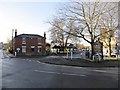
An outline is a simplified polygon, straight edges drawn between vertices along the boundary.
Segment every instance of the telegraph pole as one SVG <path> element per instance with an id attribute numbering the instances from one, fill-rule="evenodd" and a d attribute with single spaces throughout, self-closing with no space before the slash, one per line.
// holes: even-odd
<path id="1" fill-rule="evenodd" d="M 13 52 L 13 37 L 14 29 L 12 29 L 12 54 Z"/>

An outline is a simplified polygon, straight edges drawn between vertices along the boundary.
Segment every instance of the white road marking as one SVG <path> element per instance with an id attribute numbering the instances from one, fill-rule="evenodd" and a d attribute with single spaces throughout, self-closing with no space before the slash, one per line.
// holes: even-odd
<path id="1" fill-rule="evenodd" d="M 73 76 L 85 76 L 87 75 L 80 74 L 76 74 L 66 73 L 62 73 L 56 72 L 46 71 L 34 70 L 35 72 L 39 72 L 52 74 L 59 74 L 60 76 L 60 74 Z"/>
<path id="2" fill-rule="evenodd" d="M 93 72 L 91 71 L 104 73 L 113 74 L 118 74 L 118 69 L 117 72 L 115 68 L 113 69 L 116 71 L 113 72 L 111 72 L 112 67 L 111 69 L 110 67 L 108 72 L 108 70 L 98 70 L 95 68 L 88 67 L 90 68 L 86 67 L 83 67 L 71 66 L 59 65 L 49 64 L 38 61 L 37 60 L 38 63 L 43 64 L 49 66 L 50 66 L 54 67 L 52 66 L 57 67 L 61 67 L 65 68 L 63 67 L 68 68 L 79 69 L 83 69 L 91 72 Z"/>
<path id="3" fill-rule="evenodd" d="M 39 61 L 36 61 L 39 63 L 44 64 Z"/>
<path id="4" fill-rule="evenodd" d="M 118 74 L 118 71 L 114 72 L 102 70 L 92 70 L 92 71 L 104 73 L 116 74 Z"/>
<path id="5" fill-rule="evenodd" d="M 112 74 L 116 75 L 111 77 L 114 78 L 116 80 L 118 80 L 118 72 L 115 73 L 115 72 L 106 71 L 102 70 L 94 70 L 92 71 L 98 72 L 111 74 Z"/>
<path id="6" fill-rule="evenodd" d="M 49 65 L 49 66 L 52 66 L 52 67 L 55 66 L 55 67 L 63 67 L 64 68 L 65 67 L 65 68 L 81 69 L 81 68 L 87 70 L 87 71 L 101 72 L 101 73 L 112 73 L 112 74 L 115 74 L 114 72 L 106 71 L 105 70 L 98 70 L 94 68 L 88 68 L 88 67 L 77 67 L 77 66 L 74 66 L 74 67 L 73 66 L 65 66 L 65 65 L 54 65 L 54 64 L 47 64 L 47 63 L 40 62 L 39 60 L 36 60 L 36 61 L 33 60 L 29 60 L 29 59 L 22 59 L 22 60 L 26 60 L 26 61 L 33 61 L 33 62 L 37 62 L 37 63 L 44 64 L 44 65 Z M 69 75 L 76 75 L 76 74 L 69 74 L 69 73 L 65 73 L 66 75 L 69 74 Z M 52 73 L 56 73 L 56 72 L 52 72 Z M 109 69 L 110 69 L 110 68 Z M 64 74 L 64 73 L 63 74 Z M 77 75 L 78 75 L 78 74 Z M 84 75 L 83 76 L 84 76 Z"/>
<path id="7" fill-rule="evenodd" d="M 83 67 L 72 66 L 66 66 L 62 65 L 61 67 L 72 68 L 70 67 L 75 68 L 85 68 Z"/>
<path id="8" fill-rule="evenodd" d="M 56 74 L 60 74 L 62 73 L 54 72 L 46 71 L 34 70 L 36 72 L 40 72 L 47 73 Z"/>
<path id="9" fill-rule="evenodd" d="M 98 70 L 91 70 L 94 71 L 99 72 L 103 72 L 104 73 L 108 71 Z"/>
<path id="10" fill-rule="evenodd" d="M 61 74 L 67 75 L 78 76 L 85 76 L 87 75 L 79 74 L 81 75 L 77 74 L 73 74 L 67 73 L 63 73 Z"/>

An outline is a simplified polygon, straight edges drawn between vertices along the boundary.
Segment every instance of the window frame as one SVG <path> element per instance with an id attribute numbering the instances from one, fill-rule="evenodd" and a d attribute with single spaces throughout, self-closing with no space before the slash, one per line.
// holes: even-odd
<path id="1" fill-rule="evenodd" d="M 26 38 L 24 37 L 22 37 L 22 44 L 26 44 Z"/>

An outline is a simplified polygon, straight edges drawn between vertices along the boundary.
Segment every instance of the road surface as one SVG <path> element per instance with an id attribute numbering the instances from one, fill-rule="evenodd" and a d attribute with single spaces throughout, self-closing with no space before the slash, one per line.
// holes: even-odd
<path id="1" fill-rule="evenodd" d="M 1 57 L 2 63 L 2 88 L 118 88 L 118 67 L 102 67 L 98 68 L 90 67 L 78 67 L 68 66 L 56 65 L 41 63 L 39 60 L 42 58 L 11 58 L 7 57 L 2 54 L 2 50 L 0 50 Z"/>

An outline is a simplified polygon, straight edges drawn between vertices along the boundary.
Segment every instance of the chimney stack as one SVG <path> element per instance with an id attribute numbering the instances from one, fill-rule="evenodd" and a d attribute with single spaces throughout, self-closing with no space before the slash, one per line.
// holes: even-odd
<path id="1" fill-rule="evenodd" d="M 46 38 L 46 33 L 44 31 L 44 38 Z"/>
<path id="2" fill-rule="evenodd" d="M 17 29 L 15 29 L 15 38 L 17 35 Z"/>

